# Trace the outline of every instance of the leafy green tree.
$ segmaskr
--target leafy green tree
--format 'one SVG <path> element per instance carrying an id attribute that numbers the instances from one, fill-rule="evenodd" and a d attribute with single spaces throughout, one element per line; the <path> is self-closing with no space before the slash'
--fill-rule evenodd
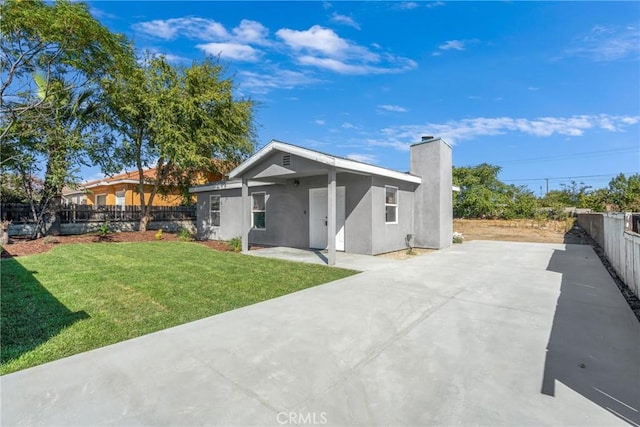
<path id="1" fill-rule="evenodd" d="M 640 174 L 635 174 L 627 177 L 623 174 L 620 174 L 609 181 L 607 202 L 615 206 L 616 210 L 628 212 L 631 211 L 636 212 L 640 212 Z"/>
<path id="2" fill-rule="evenodd" d="M 2 172 L 0 175 L 0 199 L 2 203 L 12 203 L 27 204 L 31 200 L 35 200 L 37 201 L 42 190 L 43 184 L 41 179 L 32 175 L 25 177 L 17 173 L 11 172 Z"/>
<path id="3" fill-rule="evenodd" d="M 594 190 L 588 192 L 582 197 L 580 205 L 581 208 L 586 208 L 590 209 L 595 212 L 602 212 L 606 211 L 607 207 L 610 197 L 608 188 L 601 188 Z"/>
<path id="4" fill-rule="evenodd" d="M 479 165 L 470 167 L 453 167 L 453 183 L 462 190 L 454 195 L 453 211 L 455 217 L 474 218 L 504 218 L 527 217 L 532 216 L 536 208 L 536 199 L 532 192 L 521 186 L 508 185 L 498 179 L 501 167 L 484 163 Z"/>
<path id="5" fill-rule="evenodd" d="M 2 169 L 27 176 L 42 169 L 40 165 L 45 165 L 43 196 L 37 209 L 32 209 L 41 227 L 38 232 L 55 234 L 62 189 L 65 184 L 73 181 L 73 166 L 81 160 L 90 136 L 88 114 L 95 104 L 93 100 L 100 87 L 101 80 L 106 76 L 120 74 L 135 62 L 132 52 L 125 38 L 112 33 L 93 18 L 84 4 L 61 1 L 50 4 L 37 0 L 26 1 L 8 0 L 1 5 L 0 31 L 3 35 L 0 50 L 2 56 L 0 63 L 3 79 L 0 88 L 0 133 Z M 96 125 L 93 131 L 101 127 Z"/>
<path id="6" fill-rule="evenodd" d="M 198 171 L 215 169 L 217 163 L 213 159 L 237 162 L 254 151 L 253 102 L 233 97 L 233 80 L 224 77 L 224 68 L 217 62 L 210 58 L 187 67 L 173 66 L 162 57 L 147 56 L 141 66 L 123 78 L 114 78 L 107 83 L 104 100 L 111 127 L 118 131 L 111 142 L 110 153 L 97 153 L 96 159 L 100 161 L 104 171 L 110 173 L 133 166 L 140 173 L 139 192 L 141 211 L 140 231 L 144 231 L 151 217 L 150 209 L 156 196 L 161 195 L 169 184 L 178 185 L 185 189 L 193 185 Z M 143 170 L 152 166 L 156 167 L 156 176 L 151 178 L 144 177 Z M 145 192 L 145 185 L 152 185 L 151 192 Z"/>

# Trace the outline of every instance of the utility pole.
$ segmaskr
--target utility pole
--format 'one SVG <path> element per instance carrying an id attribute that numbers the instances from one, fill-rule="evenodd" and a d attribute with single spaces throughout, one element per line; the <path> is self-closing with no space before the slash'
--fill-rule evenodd
<path id="1" fill-rule="evenodd" d="M 545 195 L 548 194 L 549 188 L 549 179 L 547 178 L 545 178 L 546 184 L 546 191 Z"/>

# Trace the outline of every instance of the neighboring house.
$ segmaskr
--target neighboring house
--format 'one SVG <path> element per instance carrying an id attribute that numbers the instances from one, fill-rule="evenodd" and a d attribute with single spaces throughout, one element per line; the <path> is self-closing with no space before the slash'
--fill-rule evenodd
<path id="1" fill-rule="evenodd" d="M 102 206 L 106 205 L 127 206 L 140 206 L 139 181 L 139 171 L 133 171 L 84 183 L 76 189 L 64 189 L 63 198 L 69 203 Z M 182 204 L 183 200 L 177 187 L 166 195 L 156 194 L 153 201 L 153 206 L 177 206 Z M 223 176 L 204 172 L 197 181 L 202 183 L 223 178 Z M 156 175 L 156 168 L 151 168 L 143 171 L 145 180 L 154 180 Z M 151 184 L 144 184 L 145 202 L 153 187 Z"/>
<path id="2" fill-rule="evenodd" d="M 404 173 L 319 152 L 274 140 L 229 173 L 229 181 L 215 182 L 191 188 L 191 192 L 197 195 L 197 230 L 199 238 L 226 240 L 241 236 L 244 252 L 250 244 L 320 249 L 329 248 L 329 264 L 333 264 L 336 250 L 361 254 L 378 254 L 407 248 L 407 238 L 414 247 L 441 248 L 449 246 L 452 241 L 452 147 L 440 138 L 423 137 L 423 141 L 410 147 L 410 173 Z"/>

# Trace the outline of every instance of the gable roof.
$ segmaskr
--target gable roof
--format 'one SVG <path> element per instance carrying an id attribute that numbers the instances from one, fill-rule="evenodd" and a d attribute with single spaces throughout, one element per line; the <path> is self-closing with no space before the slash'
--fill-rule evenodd
<path id="1" fill-rule="evenodd" d="M 229 173 L 229 178 L 240 178 L 242 174 L 267 157 L 274 151 L 285 152 L 320 163 L 333 166 L 337 169 L 354 172 L 382 176 L 413 183 L 420 184 L 422 181 L 421 177 L 414 175 L 357 161 L 312 150 L 276 140 L 272 140 L 271 142 L 259 150 Z"/>

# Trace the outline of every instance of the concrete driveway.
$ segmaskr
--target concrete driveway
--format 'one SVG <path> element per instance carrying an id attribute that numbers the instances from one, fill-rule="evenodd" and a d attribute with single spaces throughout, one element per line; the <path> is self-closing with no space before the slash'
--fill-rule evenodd
<path id="1" fill-rule="evenodd" d="M 511 425 L 640 425 L 640 326 L 592 249 L 586 246 L 475 241 L 406 261 L 396 267 L 362 273 L 356 276 L 2 377 L 2 425 Z"/>

